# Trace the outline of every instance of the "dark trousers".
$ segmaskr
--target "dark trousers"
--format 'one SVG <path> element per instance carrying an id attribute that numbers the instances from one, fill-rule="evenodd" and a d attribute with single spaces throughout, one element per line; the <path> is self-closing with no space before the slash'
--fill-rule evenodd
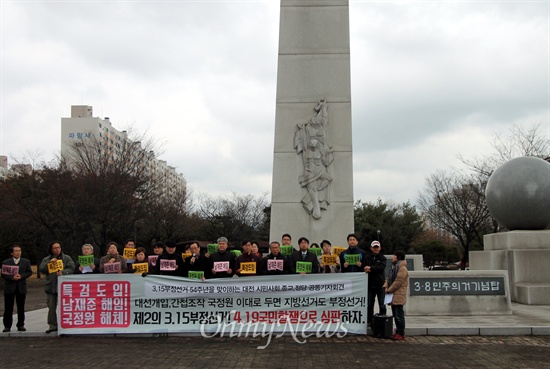
<path id="1" fill-rule="evenodd" d="M 3 318 L 3 323 L 5 328 L 11 328 L 13 323 L 13 315 L 14 301 L 17 306 L 17 327 L 24 327 L 25 321 L 25 304 L 26 294 L 19 293 L 19 289 L 16 289 L 15 293 L 11 294 L 4 294 L 4 298 L 5 308 Z"/>
<path id="2" fill-rule="evenodd" d="M 49 293 L 47 293 L 47 302 L 48 310 L 47 321 L 50 329 L 57 329 L 57 297 L 58 297 L 57 293 L 53 294 Z"/>
<path id="3" fill-rule="evenodd" d="M 405 335 L 405 318 L 403 305 L 391 305 L 392 311 L 392 315 L 393 315 L 396 327 L 396 334 L 399 334 L 403 336 Z"/>
<path id="4" fill-rule="evenodd" d="M 379 315 L 386 315 L 387 311 L 384 302 L 385 295 L 384 288 L 380 287 L 381 288 L 368 288 L 368 300 L 367 319 L 368 323 L 372 323 L 374 312 L 374 308 L 375 300 L 377 297 L 379 309 Z"/>

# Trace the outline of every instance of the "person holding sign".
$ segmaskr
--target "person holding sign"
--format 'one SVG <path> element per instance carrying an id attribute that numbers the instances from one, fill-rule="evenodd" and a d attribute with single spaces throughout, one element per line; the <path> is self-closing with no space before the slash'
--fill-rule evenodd
<path id="1" fill-rule="evenodd" d="M 250 241 L 246 240 L 241 243 L 243 251 L 241 255 L 236 258 L 235 265 L 235 273 L 239 276 L 252 276 L 257 275 L 259 271 L 258 264 L 260 259 L 257 255 L 252 253 L 252 245 Z"/>
<path id="2" fill-rule="evenodd" d="M 322 250 L 323 252 L 321 256 L 320 269 L 320 273 L 341 273 L 341 266 L 339 256 L 332 254 L 331 249 L 332 246 L 329 240 L 323 240 L 321 243 Z"/>
<path id="3" fill-rule="evenodd" d="M 74 274 L 99 273 L 99 269 L 100 263 L 99 259 L 94 257 L 93 252 L 93 246 L 90 244 L 84 244 L 82 247 L 82 255 L 78 257 L 76 265 Z"/>
<path id="4" fill-rule="evenodd" d="M 109 273 L 123 273 L 127 272 L 127 263 L 125 259 L 118 253 L 118 245 L 114 242 L 109 242 L 106 255 L 100 259 L 100 272 L 108 274 Z"/>
<path id="5" fill-rule="evenodd" d="M 148 273 L 149 269 L 149 264 L 147 258 L 145 248 L 141 247 L 136 248 L 136 249 L 134 262 L 129 270 L 129 272 L 131 272 L 135 274 L 139 274 Z"/>
<path id="6" fill-rule="evenodd" d="M 407 263 L 405 260 L 405 253 L 401 250 L 399 250 L 394 253 L 392 260 L 392 265 L 389 271 L 387 279 L 383 286 L 386 294 L 394 294 L 390 304 L 396 327 L 396 333 L 391 338 L 395 340 L 403 340 L 405 337 L 405 318 L 403 306 L 406 304 L 408 283 L 409 278 L 408 274 Z"/>
<path id="7" fill-rule="evenodd" d="M 12 257 L 3 261 L 1 275 L 5 281 L 4 294 L 4 308 L 3 321 L 4 327 L 3 332 L 10 332 L 13 321 L 13 307 L 15 302 L 17 306 L 17 322 L 16 326 L 18 331 L 26 331 L 25 326 L 25 304 L 27 289 L 27 280 L 32 274 L 31 264 L 29 260 L 21 257 L 22 251 L 20 246 L 15 245 L 8 248 Z"/>
<path id="8" fill-rule="evenodd" d="M 164 253 L 165 244 L 162 242 L 156 242 L 153 247 L 153 255 L 149 255 L 148 258 L 149 266 L 148 268 L 150 272 L 154 272 L 155 270 L 157 260 L 159 256 L 160 255 Z"/>
<path id="9" fill-rule="evenodd" d="M 210 277 L 210 266 L 211 268 L 210 260 L 204 256 L 200 255 L 200 248 L 197 242 L 194 242 L 189 245 L 189 251 L 191 252 L 191 256 L 187 257 L 184 264 L 185 270 L 184 276 L 189 277 L 189 272 L 202 272 L 202 276 L 200 279 L 204 280 Z M 193 273 L 195 276 L 201 274 Z M 219 250 L 219 244 L 218 247 Z"/>
<path id="10" fill-rule="evenodd" d="M 294 252 L 290 257 L 289 263 L 290 265 L 290 271 L 292 274 L 297 273 L 302 274 L 319 273 L 319 262 L 317 256 L 313 253 L 309 251 L 309 241 L 306 237 L 302 237 L 298 240 L 299 246 L 299 250 Z"/>
<path id="11" fill-rule="evenodd" d="M 56 241 L 54 241 L 49 244 L 49 255 L 42 260 L 39 267 L 40 272 L 46 276 L 44 289 L 47 296 L 48 313 L 47 322 L 49 327 L 46 333 L 57 331 L 57 311 L 58 291 L 57 289 L 59 276 L 73 274 L 75 269 L 75 265 L 71 257 L 63 253 L 60 243 Z"/>
<path id="12" fill-rule="evenodd" d="M 289 265 L 287 257 L 280 253 L 280 245 L 278 241 L 273 241 L 270 245 L 270 253 L 260 261 L 260 274 L 265 275 L 274 275 L 289 274 Z"/>
<path id="13" fill-rule="evenodd" d="M 135 240 L 133 239 L 127 239 L 123 251 L 123 256 L 126 261 L 127 265 L 127 270 L 130 271 L 132 270 L 132 265 L 135 261 L 135 257 L 136 249 Z"/>
<path id="14" fill-rule="evenodd" d="M 341 271 L 345 273 L 350 272 L 364 272 L 364 263 L 366 259 L 366 252 L 356 246 L 359 244 L 357 238 L 355 234 L 349 234 L 347 237 L 348 249 L 340 253 L 340 262 L 343 267 Z"/>
<path id="15" fill-rule="evenodd" d="M 379 314 L 385 316 L 387 311 L 384 302 L 385 295 L 383 286 L 385 281 L 385 271 L 387 259 L 381 252 L 381 245 L 379 241 L 372 241 L 370 248 L 371 252 L 367 256 L 365 263 L 364 270 L 368 275 L 368 300 L 367 321 L 369 326 L 371 326 L 374 313 L 374 309 L 375 299 L 378 298 Z"/>
<path id="16" fill-rule="evenodd" d="M 217 239 L 218 251 L 210 255 L 210 259 L 212 278 L 229 278 L 233 277 L 233 271 L 235 264 L 235 260 L 236 258 L 234 254 L 227 250 L 228 246 L 228 241 L 226 237 L 221 237 Z"/>
<path id="17" fill-rule="evenodd" d="M 183 260 L 180 254 L 176 253 L 176 243 L 168 239 L 165 243 L 165 253 L 161 254 L 157 259 L 154 274 L 161 275 L 179 276 L 182 277 L 186 274 Z"/>

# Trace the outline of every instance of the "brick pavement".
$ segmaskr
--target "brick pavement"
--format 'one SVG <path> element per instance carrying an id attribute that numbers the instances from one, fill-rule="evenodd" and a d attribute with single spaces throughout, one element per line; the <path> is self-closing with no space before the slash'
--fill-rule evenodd
<path id="1" fill-rule="evenodd" d="M 1 339 L 0 361 L 3 367 L 77 368 L 81 367 L 140 368 L 287 368 L 315 369 L 334 368 L 502 368 L 547 368 L 550 355 L 550 336 L 501 336 L 497 337 L 481 336 L 470 337 L 460 336 L 420 336 L 410 337 L 400 343 L 366 336 L 349 336 L 342 338 L 309 339 L 306 344 L 298 344 L 290 337 L 275 339 L 265 350 L 259 350 L 256 346 L 265 344 L 265 338 L 244 338 L 160 337 L 65 336 L 48 338 L 38 337 Z"/>
<path id="2" fill-rule="evenodd" d="M 134 368 L 299 368 L 386 368 L 390 367 L 409 368 L 538 368 L 549 367 L 547 362 L 550 352 L 550 307 L 513 304 L 513 314 L 506 316 L 470 317 L 407 317 L 407 326 L 410 333 L 405 341 L 397 342 L 361 335 L 350 335 L 343 338 L 310 338 L 306 344 L 298 344 L 289 336 L 273 340 L 264 351 L 256 348 L 267 344 L 267 338 L 210 338 L 176 336 L 70 336 L 60 337 L 44 334 L 46 313 L 42 305 L 45 299 L 42 289 L 33 289 L 27 309 L 39 309 L 27 314 L 27 333 L 15 332 L 8 334 L 0 334 L 0 367 L 78 368 L 83 367 Z M 498 327 L 502 336 L 479 335 L 473 336 L 464 336 L 464 327 Z M 525 333 L 514 333 L 514 328 L 531 328 Z M 446 331 L 456 335 L 440 335 Z"/>

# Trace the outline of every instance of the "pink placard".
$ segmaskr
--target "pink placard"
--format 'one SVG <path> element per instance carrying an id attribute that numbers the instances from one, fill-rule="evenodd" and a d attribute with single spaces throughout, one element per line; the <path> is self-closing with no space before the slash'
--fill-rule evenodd
<path id="1" fill-rule="evenodd" d="M 229 261 L 224 261 L 220 262 L 214 262 L 213 265 L 213 269 L 218 272 L 219 271 L 225 272 L 226 271 L 229 269 Z"/>
<path id="2" fill-rule="evenodd" d="M 121 266 L 120 262 L 116 262 L 112 263 L 105 263 L 104 266 L 104 273 L 119 273 L 121 270 Z"/>
<path id="3" fill-rule="evenodd" d="M 15 265 L 14 266 L 10 265 L 2 265 L 1 273 L 6 275 L 10 275 L 14 276 L 18 274 L 19 274 L 19 266 Z"/>
<path id="4" fill-rule="evenodd" d="M 267 267 L 268 265 L 268 271 L 283 271 L 283 269 L 284 261 L 281 259 L 268 259 L 267 262 L 268 262 Z"/>
<path id="5" fill-rule="evenodd" d="M 157 261 L 158 257 L 158 255 L 149 255 L 148 257 L 148 261 L 150 262 L 152 266 L 156 266 Z"/>
<path id="6" fill-rule="evenodd" d="M 161 259 L 160 262 L 160 270 L 165 271 L 172 271 L 176 270 L 176 260 L 171 260 Z"/>

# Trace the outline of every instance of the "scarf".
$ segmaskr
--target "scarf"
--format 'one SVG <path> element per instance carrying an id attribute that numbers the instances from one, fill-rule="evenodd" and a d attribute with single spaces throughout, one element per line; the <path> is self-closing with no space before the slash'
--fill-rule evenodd
<path id="1" fill-rule="evenodd" d="M 399 266 L 399 265 L 402 260 L 397 260 L 399 261 L 393 262 L 388 274 L 388 282 L 387 286 L 390 287 L 396 279 Z"/>

